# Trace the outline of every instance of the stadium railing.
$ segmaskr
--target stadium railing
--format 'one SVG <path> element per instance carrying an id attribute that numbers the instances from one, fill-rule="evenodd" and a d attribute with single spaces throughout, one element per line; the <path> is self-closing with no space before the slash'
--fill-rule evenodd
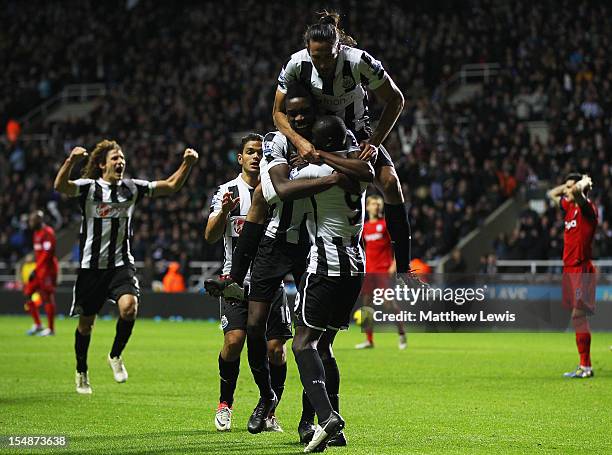
<path id="1" fill-rule="evenodd" d="M 499 259 L 495 262 L 497 267 L 502 267 L 506 269 L 521 269 L 525 270 L 528 269 L 530 273 L 534 274 L 543 269 L 561 269 L 563 266 L 563 261 L 559 259 L 539 260 L 517 260 Z M 612 273 L 612 259 L 601 259 L 592 261 L 593 265 L 601 272 L 608 273 Z"/>

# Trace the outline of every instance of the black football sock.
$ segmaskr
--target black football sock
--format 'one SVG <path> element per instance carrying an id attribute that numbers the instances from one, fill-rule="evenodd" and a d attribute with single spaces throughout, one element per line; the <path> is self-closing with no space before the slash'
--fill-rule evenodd
<path id="1" fill-rule="evenodd" d="M 280 402 L 284 389 L 287 373 L 287 364 L 277 365 L 269 363 L 271 383 L 272 388 L 276 394 L 279 402 Z"/>
<path id="2" fill-rule="evenodd" d="M 273 397 L 274 393 L 271 384 L 270 371 L 267 353 L 267 344 L 265 336 L 261 337 L 255 336 L 248 332 L 247 337 L 247 341 L 248 359 L 250 368 L 255 381 L 259 389 L 261 398 L 269 399 Z"/>
<path id="3" fill-rule="evenodd" d="M 226 402 L 229 407 L 232 407 L 234 399 L 234 393 L 235 391 L 240 368 L 240 356 L 234 361 L 227 361 L 222 358 L 220 353 L 218 359 L 220 380 L 220 395 L 219 402 Z"/>
<path id="4" fill-rule="evenodd" d="M 135 322 L 135 320 L 128 321 L 123 319 L 120 316 L 117 321 L 116 328 L 116 334 L 110 354 L 110 357 L 113 358 L 120 357 L 131 335 Z"/>
<path id="5" fill-rule="evenodd" d="M 314 422 L 315 412 L 314 408 L 313 408 L 307 395 L 305 390 L 303 390 L 302 395 L 302 410 L 301 421 L 305 421 Z"/>
<path id="6" fill-rule="evenodd" d="M 264 225 L 255 223 L 246 220 L 243 225 L 242 230 L 232 254 L 232 263 L 230 275 L 236 283 L 242 284 L 254 258 L 255 258 L 261 239 L 264 233 Z"/>
<path id="7" fill-rule="evenodd" d="M 75 351 L 77 364 L 76 368 L 77 372 L 81 373 L 85 373 L 88 369 L 87 362 L 87 356 L 89 344 L 91 339 L 91 335 L 82 335 L 77 329 L 75 332 Z"/>
<path id="8" fill-rule="evenodd" d="M 340 375 L 338 367 L 335 358 L 331 357 L 322 361 L 325 373 L 325 381 L 327 393 L 331 404 L 334 411 L 339 412 L 339 397 Z"/>
<path id="9" fill-rule="evenodd" d="M 325 383 L 325 375 L 324 368 L 317 349 L 304 349 L 295 356 L 300 374 L 301 381 L 310 401 L 316 412 L 319 423 L 323 422 L 329 418 L 332 411 L 332 407 L 327 394 Z"/>
<path id="10" fill-rule="evenodd" d="M 410 267 L 411 253 L 410 249 L 411 243 L 411 232 L 409 222 L 403 202 L 402 204 L 385 204 L 384 206 L 386 223 L 393 245 L 398 273 L 406 273 Z"/>

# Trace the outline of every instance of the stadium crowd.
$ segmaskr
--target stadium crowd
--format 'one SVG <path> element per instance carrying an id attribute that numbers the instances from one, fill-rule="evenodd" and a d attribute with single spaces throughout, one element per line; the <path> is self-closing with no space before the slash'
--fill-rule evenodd
<path id="1" fill-rule="evenodd" d="M 66 225 L 76 214 L 75 203 L 61 199 L 52 189 L 53 176 L 73 145 L 91 147 L 103 137 L 113 137 L 124 147 L 130 176 L 152 180 L 164 177 L 175 168 L 185 146 L 194 146 L 202 156 L 185 190 L 174 198 L 153 200 L 142 206 L 137 217 L 133 249 L 137 260 L 220 259 L 220 246 L 206 246 L 202 233 L 210 196 L 218 184 L 236 175 L 237 133 L 253 130 L 262 133 L 273 129 L 271 111 L 277 73 L 291 54 L 302 47 L 301 35 L 313 12 L 323 8 L 323 4 L 250 1 L 226 9 L 213 2 L 82 2 L 70 3 L 9 1 L 0 14 L 0 48 L 5 70 L 0 77 L 0 120 L 14 119 L 71 83 L 104 82 L 109 92 L 87 117 L 24 126 L 25 131 L 47 133 L 47 141 L 24 140 L 0 143 L 0 261 L 13 262 L 28 250 L 30 241 L 23 216 L 34 208 L 47 208 L 56 226 Z M 612 69 L 609 62 L 612 12 L 606 4 L 568 1 L 520 2 L 473 1 L 462 4 L 438 0 L 419 7 L 397 2 L 347 0 L 324 3 L 346 13 L 342 26 L 365 49 L 382 62 L 407 97 L 406 107 L 398 123 L 410 136 L 410 153 L 402 153 L 397 127 L 387 141 L 403 183 L 413 231 L 413 256 L 430 260 L 448 253 L 460 238 L 479 225 L 502 201 L 518 192 L 537 187 L 542 180 L 553 186 L 570 170 L 589 171 L 595 184 L 593 195 L 602 219 L 595 243 L 599 257 L 612 256 L 612 174 L 608 159 L 612 145 Z M 562 218 L 550 207 L 542 214 L 525 212 L 512 235 L 498 239 L 494 247 L 497 258 L 557 258 L 562 248 Z M 502 71 L 483 84 L 482 92 L 469 100 L 450 105 L 446 96 L 451 78 L 465 63 L 499 62 Z M 547 141 L 530 135 L 526 120 L 544 120 L 548 125 Z M 284 18 L 286 39 L 278 39 L 278 18 Z M 88 27 L 71 27 L 77 22 Z"/>

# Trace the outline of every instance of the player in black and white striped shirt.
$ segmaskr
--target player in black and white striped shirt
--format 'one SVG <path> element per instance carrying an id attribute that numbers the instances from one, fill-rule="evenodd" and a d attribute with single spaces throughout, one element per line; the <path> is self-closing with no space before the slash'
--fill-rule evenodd
<path id="1" fill-rule="evenodd" d="M 308 222 L 308 229 L 312 242 L 307 272 L 302 278 L 295 304 L 295 338 L 292 346 L 304 388 L 309 399 L 317 414 L 319 424 L 304 452 L 321 451 L 333 437 L 335 445 L 347 445 L 343 433 L 344 422 L 338 413 L 339 371 L 331 346 L 338 330 L 348 328 L 351 312 L 360 291 L 365 269 L 365 257 L 360 244 L 364 217 L 364 197 L 368 182 L 373 180 L 374 170 L 368 162 L 356 159 L 360 152 L 358 148 L 346 147 L 346 126 L 338 116 L 324 116 L 317 119 L 313 127 L 312 140 L 325 164 L 311 164 L 301 172 L 302 176 L 316 178 L 332 173 L 335 169 L 346 173 L 356 180 L 357 188 L 352 194 L 335 186 L 310 198 L 313 208 L 313 217 Z M 347 155 L 355 159 L 343 159 L 330 151 L 342 151 L 341 155 Z"/>
<path id="2" fill-rule="evenodd" d="M 115 339 L 108 358 L 116 382 L 126 382 L 128 375 L 120 355 L 129 339 L 134 325 L 140 292 L 130 245 L 133 227 L 132 221 L 135 205 L 146 196 L 154 197 L 167 195 L 177 192 L 183 185 L 199 155 L 192 149 L 186 149 L 179 169 L 169 179 L 152 182 L 142 180 L 123 178 L 126 165 L 124 153 L 115 141 L 103 140 L 93 150 L 83 171 L 83 178 L 70 181 L 70 173 L 75 164 L 89 155 L 83 147 L 75 147 L 61 167 L 56 177 L 54 185 L 57 191 L 72 197 L 78 197 L 82 218 L 80 237 L 81 260 L 73 293 L 71 316 L 79 314 L 79 321 L 75 336 L 75 350 L 77 363 L 76 384 L 78 393 L 92 394 L 87 371 L 87 354 L 94 322 L 97 314 L 108 299 L 116 302 L 119 310 Z"/>
<path id="3" fill-rule="evenodd" d="M 254 192 L 259 182 L 260 166 L 262 155 L 262 135 L 251 133 L 242 138 L 240 151 L 237 157 L 242 169 L 237 177 L 219 186 L 214 195 L 205 232 L 206 242 L 213 243 L 223 237 L 225 249 L 224 254 L 223 275 L 229 274 L 232 264 L 233 247 L 241 234 L 245 219 L 250 208 Z M 227 431 L 231 430 L 232 410 L 236 385 L 239 373 L 240 357 L 246 336 L 248 309 L 247 299 L 233 300 L 220 297 L 221 324 L 224 334 L 223 346 L 218 358 L 220 381 L 220 394 L 219 403 L 215 417 L 215 425 L 218 431 Z M 266 335 L 272 387 L 280 401 L 284 387 L 287 371 L 285 342 L 292 337 L 291 324 L 291 316 L 284 287 L 277 284 L 268 317 Z M 274 415 L 266 417 L 265 431 L 282 431 Z M 245 286 L 249 283 L 250 277 L 247 272 L 244 281 Z"/>
<path id="4" fill-rule="evenodd" d="M 315 151 L 312 143 L 289 125 L 284 107 L 287 84 L 298 79 L 309 87 L 316 99 L 319 113 L 336 115 L 343 119 L 349 129 L 353 131 L 362 149 L 362 158 L 368 159 L 372 154 L 377 153 L 375 165 L 376 176 L 375 183 L 384 196 L 387 225 L 393 242 L 398 273 L 405 273 L 409 271 L 410 255 L 410 230 L 400 182 L 389 154 L 382 144 L 397 120 L 403 108 L 404 100 L 401 92 L 380 62 L 364 51 L 355 47 L 355 41 L 338 27 L 339 17 L 336 13 L 324 13 L 318 22 L 308 27 L 304 36 L 305 48 L 293 54 L 280 73 L 274 102 L 273 117 L 275 125 L 297 148 L 301 156 L 311 162 Z M 384 106 L 376 128 L 372 132 L 368 110 L 368 95 L 366 89 L 372 91 Z"/>

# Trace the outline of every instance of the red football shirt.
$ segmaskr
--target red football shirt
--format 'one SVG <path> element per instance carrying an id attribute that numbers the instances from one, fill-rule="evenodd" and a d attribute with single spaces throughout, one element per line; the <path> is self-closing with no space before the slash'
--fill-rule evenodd
<path id="1" fill-rule="evenodd" d="M 591 260 L 592 256 L 592 242 L 598 221 L 597 216 L 597 210 L 593 202 L 587 199 L 588 206 L 583 209 L 577 204 L 569 201 L 563 196 L 560 201 L 561 208 L 564 210 L 565 218 L 563 262 L 565 266 L 575 266 Z"/>
<path id="2" fill-rule="evenodd" d="M 36 265 L 36 274 L 39 278 L 51 275 L 56 277 L 58 270 L 58 264 L 57 259 L 55 256 L 56 238 L 53 228 L 45 225 L 40 229 L 34 232 L 33 237 L 33 243 Z"/>
<path id="3" fill-rule="evenodd" d="M 365 243 L 366 265 L 366 272 L 371 272 L 376 273 L 387 272 L 393 261 L 393 253 L 391 239 L 387 229 L 386 223 L 384 219 L 379 219 L 374 221 L 370 220 L 364 224 L 363 237 Z"/>

